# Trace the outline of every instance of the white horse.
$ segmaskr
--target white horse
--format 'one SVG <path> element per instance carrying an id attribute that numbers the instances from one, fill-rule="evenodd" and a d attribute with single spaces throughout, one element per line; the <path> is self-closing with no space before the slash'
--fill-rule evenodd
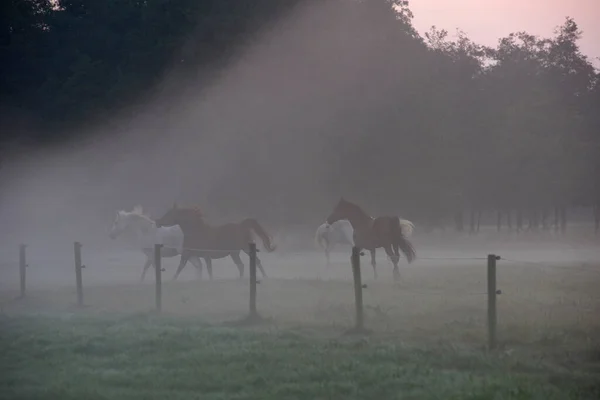
<path id="1" fill-rule="evenodd" d="M 330 263 L 330 252 L 335 244 L 349 244 L 352 248 L 354 245 L 354 230 L 351 224 L 348 220 L 340 220 L 330 225 L 326 223 L 324 223 L 318 227 L 315 236 L 315 240 L 317 247 L 324 249 L 326 256 L 328 266 Z M 415 226 L 411 221 L 399 218 L 400 226 L 403 234 L 406 238 L 412 236 Z M 371 257 L 375 257 L 373 253 Z"/>
<path id="2" fill-rule="evenodd" d="M 330 252 L 336 244 L 347 244 L 353 247 L 354 243 L 353 235 L 354 231 L 351 223 L 347 220 L 340 220 L 330 225 L 326 223 L 324 223 L 317 228 L 315 235 L 315 242 L 318 248 L 324 249 L 327 260 L 327 265 L 330 265 Z"/>
<path id="3" fill-rule="evenodd" d="M 144 215 L 141 206 L 135 206 L 132 212 L 122 211 L 118 211 L 110 231 L 109 235 L 111 239 L 115 239 L 123 233 L 129 233 L 128 237 L 130 244 L 141 247 L 142 252 L 146 255 L 146 261 L 144 265 L 140 281 L 143 281 L 148 268 L 154 264 L 154 244 L 162 244 L 161 257 L 166 258 L 174 257 L 181 254 L 183 245 L 183 233 L 180 227 L 177 225 L 169 227 L 157 227 L 154 221 L 150 218 Z M 200 277 L 202 274 L 202 263 L 198 257 L 194 256 L 189 259 L 195 267 Z"/>

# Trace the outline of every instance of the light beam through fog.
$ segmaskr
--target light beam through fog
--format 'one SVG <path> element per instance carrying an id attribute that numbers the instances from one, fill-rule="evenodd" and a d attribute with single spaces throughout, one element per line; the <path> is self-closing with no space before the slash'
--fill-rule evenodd
<path id="1" fill-rule="evenodd" d="M 24 149 L 2 169 L 3 196 L 1 214 L 5 247 L 4 254 L 12 254 L 17 243 L 29 243 L 32 260 L 44 265 L 43 279 L 62 280 L 53 269 L 64 269 L 72 263 L 69 248 L 74 239 L 84 243 L 84 254 L 93 259 L 95 277 L 108 280 L 107 268 L 128 281 L 139 272 L 140 254 L 121 242 L 108 239 L 108 231 L 117 210 L 130 210 L 139 203 L 152 218 L 160 217 L 174 201 L 201 206 L 210 222 L 221 223 L 251 216 L 263 219 L 277 235 L 281 252 L 267 261 L 274 276 L 312 276 L 314 269 L 300 266 L 296 263 L 322 264 L 319 254 L 305 253 L 299 259 L 289 251 L 314 251 L 313 234 L 338 198 L 349 191 L 349 182 L 364 189 L 353 191 L 355 200 L 376 213 L 397 213 L 411 220 L 418 220 L 434 199 L 423 195 L 420 213 L 378 195 L 393 186 L 404 193 L 414 191 L 413 184 L 428 180 L 425 167 L 438 161 L 428 158 L 428 149 L 422 148 L 416 131 L 428 128 L 428 98 L 416 93 L 396 105 L 399 114 L 408 116 L 419 108 L 423 114 L 415 124 L 398 128 L 399 138 L 389 145 L 389 153 L 378 156 L 364 168 L 388 168 L 376 165 L 400 151 L 407 152 L 410 169 L 391 171 L 382 190 L 358 179 L 339 182 L 326 176 L 322 171 L 344 171 L 337 152 L 359 142 L 356 162 L 376 151 L 368 139 L 379 124 L 388 124 L 381 110 L 389 108 L 397 92 L 411 93 L 413 89 L 402 76 L 425 79 L 421 72 L 404 62 L 416 45 L 400 35 L 389 38 L 405 48 L 406 56 L 398 57 L 379 44 L 387 31 L 380 26 L 390 17 L 380 10 L 360 17 L 348 10 L 335 8 L 332 2 L 300 6 L 260 34 L 233 56 L 230 63 L 208 82 L 188 80 L 174 73 L 165 77 L 162 93 L 142 102 L 134 116 L 120 115 L 108 127 L 91 126 L 80 135 L 88 138 L 56 150 Z M 541 236 L 524 246 L 522 240 L 490 233 L 473 238 L 427 235 L 417 221 L 416 241 L 419 254 L 481 254 L 503 250 L 530 259 L 546 259 L 556 261 L 588 260 L 599 256 L 595 250 L 550 251 Z M 215 270 L 232 271 L 229 260 L 219 260 Z M 484 216 L 484 227 L 492 224 L 495 216 L 489 213 Z M 126 263 L 128 268 L 108 268 L 117 263 Z M 300 195 L 304 206 L 301 210 L 295 206 Z M 400 172 L 406 179 L 393 176 Z"/>

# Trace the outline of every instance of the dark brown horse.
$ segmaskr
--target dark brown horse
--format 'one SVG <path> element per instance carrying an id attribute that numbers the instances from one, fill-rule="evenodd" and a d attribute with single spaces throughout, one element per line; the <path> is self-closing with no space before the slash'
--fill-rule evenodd
<path id="1" fill-rule="evenodd" d="M 212 265 L 211 260 L 231 256 L 239 270 L 241 279 L 244 274 L 244 265 L 240 258 L 240 251 L 249 252 L 248 244 L 253 241 L 253 232 L 260 237 L 267 252 L 275 251 L 275 247 L 271 242 L 271 238 L 255 219 L 249 218 L 239 223 L 230 223 L 218 226 L 212 226 L 206 223 L 200 210 L 194 207 L 179 207 L 175 204 L 165 215 L 156 221 L 157 226 L 168 226 L 179 225 L 184 234 L 183 245 L 180 264 L 173 278 L 174 281 L 183 269 L 190 257 L 194 255 L 205 259 L 209 273 L 212 277 Z M 259 258 L 257 256 L 256 263 L 262 274 L 266 278 L 266 274 Z"/>
<path id="2" fill-rule="evenodd" d="M 399 273 L 398 264 L 400 257 L 399 250 L 401 250 L 410 264 L 416 257 L 416 253 L 412 245 L 403 233 L 399 217 L 395 216 L 383 216 L 375 218 L 371 217 L 357 205 L 347 201 L 342 198 L 338 203 L 333 211 L 326 220 L 329 225 L 339 220 L 345 219 L 349 220 L 353 227 L 354 231 L 354 241 L 356 246 L 362 249 L 368 249 L 371 253 L 371 262 L 376 280 L 377 277 L 375 255 L 375 249 L 383 247 L 392 262 L 394 266 L 394 279 L 399 280 Z"/>

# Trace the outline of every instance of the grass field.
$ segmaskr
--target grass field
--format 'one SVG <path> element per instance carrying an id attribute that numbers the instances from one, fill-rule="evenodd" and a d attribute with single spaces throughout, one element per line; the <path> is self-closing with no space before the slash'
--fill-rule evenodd
<path id="1" fill-rule="evenodd" d="M 169 282 L 172 270 L 166 272 L 162 316 L 153 315 L 154 289 L 151 276 L 147 284 L 135 283 L 139 270 L 133 267 L 130 279 L 111 283 L 93 280 L 93 271 L 85 271 L 84 282 L 85 309 L 76 309 L 74 285 L 33 285 L 25 299 L 14 301 L 17 285 L 7 283 L 0 292 L 2 310 L 0 336 L 0 399 L 308 399 L 323 398 L 346 399 L 600 399 L 600 278 L 598 265 L 582 263 L 531 264 L 503 262 L 498 270 L 499 351 L 486 353 L 486 304 L 485 261 L 461 261 L 452 265 L 421 262 L 419 266 L 402 268 L 402 284 L 391 284 L 389 265 L 381 263 L 379 280 L 374 283 L 370 267 L 364 267 L 366 322 L 371 334 L 360 338 L 344 334 L 353 324 L 353 291 L 346 262 L 318 272 L 301 264 L 306 257 L 269 269 L 272 277 L 261 282 L 258 288 L 258 309 L 268 321 L 256 327 L 234 327 L 230 323 L 246 316 L 248 304 L 248 282 L 232 279 L 234 266 L 217 271 L 218 280 Z M 290 279 L 291 270 L 302 272 L 301 279 Z"/>
<path id="2" fill-rule="evenodd" d="M 419 346 L 381 338 L 330 338 L 287 330 L 245 330 L 208 326 L 198 321 L 141 316 L 117 317 L 20 317 L 2 317 L 1 345 L 3 362 L 0 377 L 0 397 L 7 399 L 317 399 L 325 398 L 348 399 L 374 398 L 379 399 L 598 399 L 598 373 L 570 368 L 559 361 L 526 354 L 504 354 L 488 355 L 472 349 L 446 344 Z"/>

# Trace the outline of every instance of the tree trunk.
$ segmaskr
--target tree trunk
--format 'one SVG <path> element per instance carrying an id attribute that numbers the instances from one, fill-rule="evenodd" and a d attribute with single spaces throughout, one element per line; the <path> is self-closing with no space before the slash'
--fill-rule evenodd
<path id="1" fill-rule="evenodd" d="M 502 213 L 499 209 L 497 212 L 497 232 L 499 232 L 501 231 L 502 221 Z"/>
<path id="2" fill-rule="evenodd" d="M 461 232 L 465 231 L 464 230 L 463 212 L 461 211 L 460 211 L 455 214 L 455 225 L 456 231 Z"/>
<path id="3" fill-rule="evenodd" d="M 542 209 L 542 219 L 541 221 L 543 230 L 546 231 L 549 229 L 548 222 L 548 217 L 549 215 L 548 210 L 549 209 L 546 208 Z"/>
<path id="4" fill-rule="evenodd" d="M 530 211 L 529 216 L 529 230 L 536 231 L 538 230 L 539 226 L 539 215 L 537 210 L 534 209 Z"/>
<path id="5" fill-rule="evenodd" d="M 516 228 L 517 232 L 521 232 L 523 228 L 523 214 L 521 209 L 519 209 L 517 210 L 516 221 Z"/>
<path id="6" fill-rule="evenodd" d="M 474 234 L 475 232 L 475 223 L 476 225 L 475 218 L 476 220 L 475 210 L 473 209 L 471 209 L 470 214 L 470 234 Z"/>

